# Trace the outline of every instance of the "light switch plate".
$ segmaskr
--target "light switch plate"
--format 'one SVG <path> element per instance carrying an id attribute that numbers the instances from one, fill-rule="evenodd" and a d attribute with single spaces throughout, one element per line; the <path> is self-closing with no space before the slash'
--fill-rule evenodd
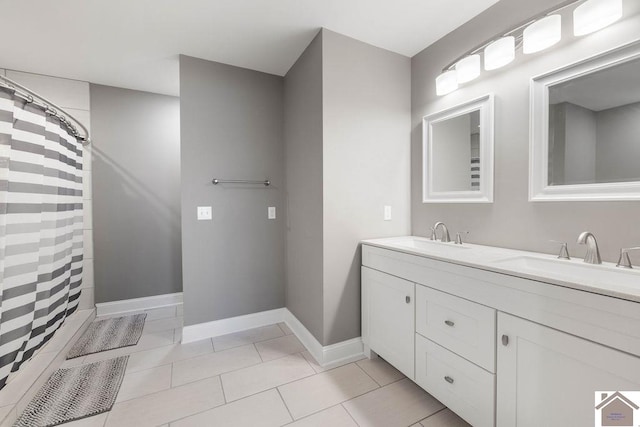
<path id="1" fill-rule="evenodd" d="M 197 209 L 197 219 L 200 220 L 212 220 L 212 207 L 210 206 L 198 206 Z"/>
<path id="2" fill-rule="evenodd" d="M 385 205 L 384 208 L 384 220 L 386 221 L 390 221 L 392 218 L 391 210 L 391 206 L 387 205 Z"/>
<path id="3" fill-rule="evenodd" d="M 268 207 L 268 219 L 276 219 L 276 207 Z"/>

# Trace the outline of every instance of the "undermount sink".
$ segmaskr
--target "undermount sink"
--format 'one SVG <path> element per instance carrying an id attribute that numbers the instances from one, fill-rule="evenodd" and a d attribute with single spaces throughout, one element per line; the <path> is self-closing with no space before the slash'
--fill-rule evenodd
<path id="1" fill-rule="evenodd" d="M 470 249 L 468 246 L 461 245 L 457 245 L 452 242 L 447 242 L 435 241 L 418 238 L 409 237 L 407 238 L 399 239 L 392 243 L 396 245 L 419 251 L 427 252 L 433 254 L 440 254 L 445 255 L 463 250 Z"/>
<path id="2" fill-rule="evenodd" d="M 602 265 L 590 264 L 585 263 L 580 260 L 568 260 L 539 258 L 527 256 L 519 256 L 495 261 L 494 265 L 518 271 L 527 272 L 544 276 L 553 276 L 575 282 L 581 282 L 600 285 L 615 288 L 632 288 L 636 290 L 640 288 L 640 271 L 631 269 L 623 269 L 615 267 L 611 264 Z"/>

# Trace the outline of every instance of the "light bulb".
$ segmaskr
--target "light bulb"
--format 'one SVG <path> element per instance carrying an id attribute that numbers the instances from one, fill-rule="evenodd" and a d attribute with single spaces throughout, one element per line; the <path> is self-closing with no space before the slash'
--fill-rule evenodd
<path id="1" fill-rule="evenodd" d="M 456 77 L 456 73 L 453 69 L 442 73 L 436 79 L 436 92 L 438 96 L 445 95 L 454 91 L 458 88 L 458 83 Z"/>
<path id="2" fill-rule="evenodd" d="M 560 41 L 561 37 L 561 15 L 552 15 L 541 19 L 528 26 L 523 33 L 523 53 L 529 54 L 544 50 Z"/>
<path id="3" fill-rule="evenodd" d="M 492 70 L 497 69 L 506 65 L 513 61 L 515 58 L 515 38 L 512 36 L 507 36 L 497 40 L 488 45 L 484 50 L 484 64 L 485 70 Z"/>
<path id="4" fill-rule="evenodd" d="M 622 17 L 622 0 L 588 0 L 576 8 L 573 13 L 574 29 L 574 36 L 580 36 L 585 35 L 601 29 L 609 25 L 618 20 Z"/>
<path id="5" fill-rule="evenodd" d="M 473 80 L 480 75 L 480 57 L 477 53 L 466 57 L 457 62 L 455 66 L 457 81 L 459 84 L 468 82 Z"/>

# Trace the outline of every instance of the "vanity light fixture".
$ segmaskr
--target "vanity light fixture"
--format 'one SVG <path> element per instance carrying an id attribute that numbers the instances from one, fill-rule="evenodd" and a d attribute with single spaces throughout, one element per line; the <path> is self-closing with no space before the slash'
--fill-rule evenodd
<path id="1" fill-rule="evenodd" d="M 451 70 L 443 73 L 439 75 L 436 79 L 436 92 L 438 96 L 445 95 L 454 91 L 458 89 L 458 82 L 456 76 L 456 71 Z"/>
<path id="2" fill-rule="evenodd" d="M 462 59 L 455 64 L 456 77 L 459 84 L 468 82 L 473 80 L 479 76 L 481 71 L 481 60 L 479 54 L 474 54 L 466 57 Z"/>
<path id="3" fill-rule="evenodd" d="M 484 66 L 485 70 L 494 70 L 502 67 L 512 62 L 515 58 L 515 37 L 511 36 L 507 36 L 497 40 L 488 45 L 484 50 Z"/>
<path id="4" fill-rule="evenodd" d="M 574 27 L 574 36 L 580 36 L 585 35 L 601 29 L 619 20 L 622 16 L 622 0 L 588 0 L 576 8 L 573 13 Z"/>
<path id="5" fill-rule="evenodd" d="M 622 0 L 568 0 L 553 8 L 547 10 L 523 22 L 506 32 L 502 32 L 465 53 L 444 68 L 442 72 L 436 79 L 436 92 L 438 96 L 446 95 L 458 89 L 459 85 L 473 80 L 480 75 L 480 56 L 484 55 L 484 69 L 488 71 L 495 70 L 507 65 L 515 59 L 515 50 L 521 46 L 524 54 L 529 54 L 541 51 L 554 45 L 560 41 L 562 34 L 562 18 L 557 12 L 563 9 L 579 4 L 573 11 L 574 36 L 579 36 L 588 34 L 601 29 L 619 20 L 623 16 Z"/>
<path id="6" fill-rule="evenodd" d="M 529 54 L 541 51 L 559 42 L 561 38 L 561 16 L 557 14 L 554 14 L 541 19 L 528 26 L 523 33 L 523 54 Z"/>

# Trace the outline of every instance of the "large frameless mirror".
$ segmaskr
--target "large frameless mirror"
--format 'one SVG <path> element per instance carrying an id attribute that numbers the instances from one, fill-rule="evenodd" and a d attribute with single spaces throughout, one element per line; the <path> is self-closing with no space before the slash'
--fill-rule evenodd
<path id="1" fill-rule="evenodd" d="M 640 43 L 634 43 L 533 79 L 531 84 L 530 187 L 530 200 L 537 201 L 570 200 L 627 200 L 640 199 Z"/>
<path id="2" fill-rule="evenodd" d="M 493 201 L 493 95 L 487 95 L 469 102 L 423 117 L 423 203 L 488 203 Z"/>

